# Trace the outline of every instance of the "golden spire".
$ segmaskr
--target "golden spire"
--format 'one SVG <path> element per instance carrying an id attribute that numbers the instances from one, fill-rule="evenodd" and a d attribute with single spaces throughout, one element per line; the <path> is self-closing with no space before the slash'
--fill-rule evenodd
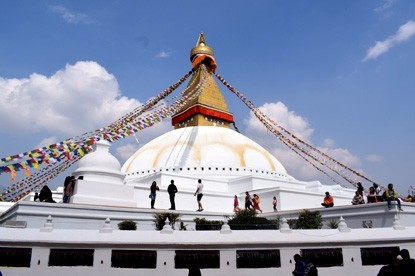
<path id="1" fill-rule="evenodd" d="M 191 51 L 191 55 L 190 56 L 193 68 L 195 68 L 200 65 L 206 66 L 207 70 L 205 78 L 206 82 L 203 89 L 198 96 L 186 104 L 179 112 L 172 116 L 172 125 L 176 128 L 180 128 L 188 126 L 216 126 L 229 128 L 230 124 L 233 123 L 233 115 L 229 111 L 226 101 L 215 80 L 210 70 L 215 70 L 217 67 L 213 56 L 214 52 L 210 47 L 206 45 L 205 39 L 203 33 L 201 33 L 198 38 L 196 45 Z M 189 83 L 188 91 L 193 92 L 204 77 L 201 70 L 196 70 Z"/>
<path id="2" fill-rule="evenodd" d="M 195 47 L 191 50 L 190 57 L 191 62 L 195 54 L 207 54 L 212 56 L 213 58 L 214 54 L 214 52 L 208 45 L 207 47 L 205 40 L 204 35 L 205 34 L 201 33 L 200 34 L 197 41 Z"/>

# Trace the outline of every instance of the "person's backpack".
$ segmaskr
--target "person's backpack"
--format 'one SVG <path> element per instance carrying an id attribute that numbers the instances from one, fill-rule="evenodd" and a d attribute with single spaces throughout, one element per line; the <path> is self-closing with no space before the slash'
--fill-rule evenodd
<path id="1" fill-rule="evenodd" d="M 304 275 L 307 276 L 318 276 L 318 270 L 314 264 L 310 263 L 309 263 L 306 268 L 304 272 Z"/>

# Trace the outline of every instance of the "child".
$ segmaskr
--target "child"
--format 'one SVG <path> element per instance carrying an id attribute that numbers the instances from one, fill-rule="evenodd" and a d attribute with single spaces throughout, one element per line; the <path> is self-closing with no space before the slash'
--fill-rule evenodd
<path id="1" fill-rule="evenodd" d="M 235 195 L 234 198 L 234 212 L 239 212 L 241 210 L 239 206 L 239 201 L 237 195 Z"/>
<path id="2" fill-rule="evenodd" d="M 273 208 L 274 212 L 277 212 L 277 199 L 274 195 L 273 200 Z"/>

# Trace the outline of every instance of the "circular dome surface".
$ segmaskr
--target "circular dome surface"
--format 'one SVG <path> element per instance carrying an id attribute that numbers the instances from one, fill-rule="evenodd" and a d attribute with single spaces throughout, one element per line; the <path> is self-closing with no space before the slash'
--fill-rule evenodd
<path id="1" fill-rule="evenodd" d="M 133 154 L 122 167 L 122 171 L 126 174 L 139 171 L 148 170 L 152 170 L 160 168 L 185 167 L 219 167 L 242 168 L 260 169 L 284 174 L 288 173 L 279 161 L 266 150 L 257 143 L 235 131 L 223 127 L 201 126 L 196 127 L 187 127 L 173 130 L 162 135 L 154 139 L 142 147 Z"/>

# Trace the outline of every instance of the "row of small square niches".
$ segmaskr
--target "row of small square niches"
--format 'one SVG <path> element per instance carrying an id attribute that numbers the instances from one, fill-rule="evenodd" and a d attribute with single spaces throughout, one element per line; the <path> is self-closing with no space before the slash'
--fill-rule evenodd
<path id="1" fill-rule="evenodd" d="M 280 177 L 287 177 L 286 175 L 271 171 L 260 170 L 256 169 L 239 168 L 211 167 L 207 167 L 206 170 L 209 171 L 220 171 L 220 170 L 224 171 L 228 170 L 229 171 L 242 171 L 246 172 L 246 171 L 255 173 L 260 174 L 274 175 Z M 189 167 L 185 168 L 168 168 L 162 169 L 162 168 L 155 170 L 157 169 L 143 171 L 139 171 L 131 173 L 128 173 L 127 176 L 153 173 L 165 171 L 167 172 L 170 171 L 176 172 L 177 171 L 205 171 L 205 167 L 196 167 L 190 168 L 192 167 Z"/>

